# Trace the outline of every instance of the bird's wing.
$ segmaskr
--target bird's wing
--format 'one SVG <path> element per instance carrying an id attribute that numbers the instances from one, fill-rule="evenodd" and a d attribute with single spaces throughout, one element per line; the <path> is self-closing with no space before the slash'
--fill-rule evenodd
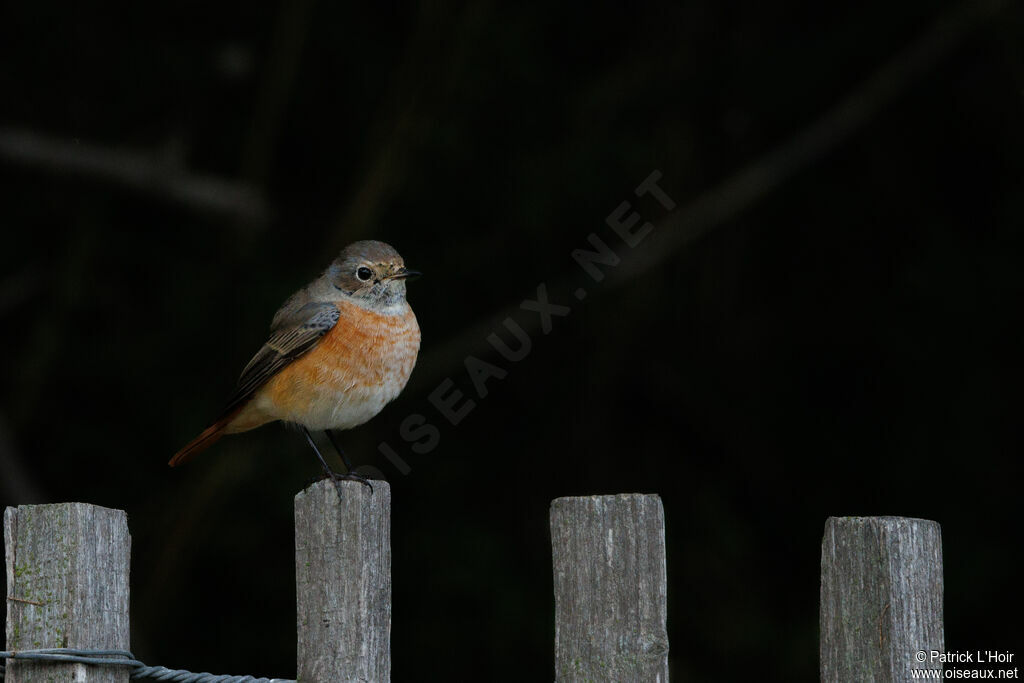
<path id="1" fill-rule="evenodd" d="M 168 463 L 172 467 L 186 463 L 221 438 L 227 425 L 243 408 L 256 391 L 284 367 L 314 347 L 321 338 L 334 327 L 340 316 L 339 310 L 331 303 L 303 303 L 293 296 L 274 319 L 271 336 L 243 371 L 235 393 L 227 407 L 218 419 L 198 436 L 174 455 Z M 298 295 L 305 296 L 304 291 Z"/>
<path id="2" fill-rule="evenodd" d="M 308 303 L 281 319 L 276 319 L 271 336 L 244 369 L 239 379 L 237 388 L 224 413 L 228 413 L 250 399 L 253 393 L 283 368 L 314 347 L 321 338 L 334 327 L 341 314 L 333 303 Z"/>

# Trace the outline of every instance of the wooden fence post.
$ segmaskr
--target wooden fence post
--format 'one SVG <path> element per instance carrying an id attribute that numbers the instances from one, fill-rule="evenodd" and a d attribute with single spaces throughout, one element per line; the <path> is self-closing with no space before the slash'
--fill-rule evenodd
<path id="1" fill-rule="evenodd" d="M 391 672 L 390 634 L 392 589 L 390 524 L 391 494 L 389 485 L 383 481 L 374 481 L 372 494 L 366 485 L 349 481 L 342 482 L 343 497 L 340 501 L 331 480 L 323 480 L 309 487 L 295 497 L 295 520 L 298 656 L 297 679 L 300 683 L 330 683 L 354 681 L 389 681 Z"/>
<path id="2" fill-rule="evenodd" d="M 7 587 L 6 650 L 16 650 L 65 647 L 129 650 L 129 583 L 130 539 L 125 512 L 81 503 L 7 507 L 4 516 Z M 6 683 L 33 683 L 45 681 L 75 681 L 79 683 L 128 683 L 130 670 L 123 666 L 112 666 L 7 660 Z"/>
<path id="3" fill-rule="evenodd" d="M 553 560 L 556 626 L 555 643 L 555 681 L 638 681 L 666 683 L 668 679 L 667 595 L 664 512 L 658 495 L 624 494 L 611 496 L 567 497 L 553 500 L 550 512 Z"/>
<path id="4" fill-rule="evenodd" d="M 943 651 L 943 579 L 940 525 L 934 521 L 895 517 L 831 517 L 826 522 L 821 555 L 820 618 L 820 678 L 823 683 L 858 681 L 888 682 L 909 680 L 911 669 L 941 669 L 941 664 L 930 661 L 931 650 Z"/>

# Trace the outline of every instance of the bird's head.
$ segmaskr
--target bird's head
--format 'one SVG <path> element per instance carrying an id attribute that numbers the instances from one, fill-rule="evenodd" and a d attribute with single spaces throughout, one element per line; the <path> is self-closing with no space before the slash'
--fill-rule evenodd
<path id="1" fill-rule="evenodd" d="M 403 308 L 406 294 L 406 278 L 421 274 L 405 267 L 404 260 L 393 247 L 383 242 L 365 239 L 348 245 L 331 264 L 325 273 L 326 278 L 337 292 L 358 305 L 376 312 L 389 313 L 393 309 Z"/>

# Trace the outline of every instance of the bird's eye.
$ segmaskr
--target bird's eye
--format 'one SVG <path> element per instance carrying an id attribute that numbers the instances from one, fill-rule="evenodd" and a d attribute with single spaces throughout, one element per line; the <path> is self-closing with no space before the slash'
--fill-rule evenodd
<path id="1" fill-rule="evenodd" d="M 370 268 L 362 266 L 357 269 L 356 274 L 357 278 L 361 281 L 367 281 L 371 279 L 373 274 Z"/>

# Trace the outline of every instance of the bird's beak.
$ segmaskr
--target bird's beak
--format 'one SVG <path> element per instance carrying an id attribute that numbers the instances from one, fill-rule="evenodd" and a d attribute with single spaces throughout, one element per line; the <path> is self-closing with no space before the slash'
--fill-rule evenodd
<path id="1" fill-rule="evenodd" d="M 390 280 L 395 279 L 404 279 L 422 275 L 422 273 L 418 271 L 408 269 L 402 266 L 386 278 Z"/>

